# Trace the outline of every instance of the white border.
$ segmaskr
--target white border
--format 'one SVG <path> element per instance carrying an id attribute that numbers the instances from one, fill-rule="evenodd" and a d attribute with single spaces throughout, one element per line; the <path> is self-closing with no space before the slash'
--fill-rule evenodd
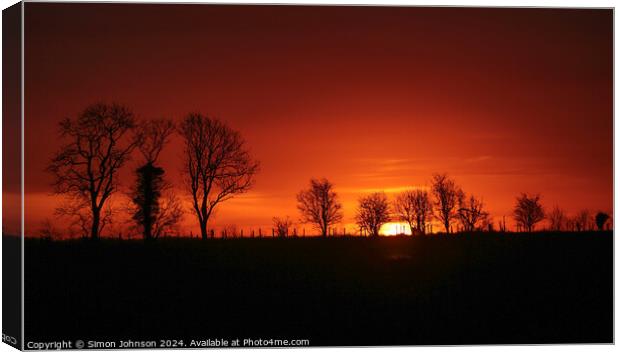
<path id="1" fill-rule="evenodd" d="M 486 7 L 577 7 L 600 8 L 615 8 L 617 1 L 549 0 L 523 0 L 519 1 L 509 0 L 450 0 L 446 1 L 426 0 L 353 0 L 322 1 L 318 0 L 295 0 L 294 4 L 323 5 L 359 5 L 416 6 L 463 6 Z M 542 346 L 528 345 L 513 345 L 509 346 L 494 345 L 490 346 L 428 347 L 372 347 L 368 350 L 405 350 L 432 351 L 470 351 L 474 349 L 481 349 L 487 351 L 493 351 L 498 350 L 515 352 L 536 350 L 545 351 L 582 352 L 586 347 L 588 351 L 605 351 L 617 349 L 615 345 L 546 345 Z M 22 195 L 21 204 L 22 218 L 21 222 L 22 232 L 22 296 L 24 287 L 23 279 L 24 253 L 23 233 L 24 229 L 24 186 L 23 182 L 24 172 L 24 69 L 24 13 L 22 4 L 22 39 L 21 48 L 22 58 L 21 77 L 22 81 L 21 92 L 21 109 L 22 113 L 21 122 L 21 172 L 22 180 L 21 191 Z M 617 95 L 615 87 L 617 58 L 615 54 L 616 43 L 615 28 L 615 18 L 614 21 L 614 185 L 618 180 L 615 171 L 615 164 L 618 147 L 615 143 L 615 136 L 619 129 L 615 123 L 615 110 Z M 145 1 L 133 0 L 128 2 L 141 3 L 241 3 L 237 1 L 212 0 L 205 2 L 192 1 L 158 0 Z M 292 1 L 262 0 L 247 0 L 242 3 L 265 4 L 290 4 Z M 0 0 L 3 9 L 8 7 L 18 2 L 13 0 Z M 10 346 L 0 343 L 0 352 L 15 351 Z M 615 206 L 617 191 L 614 187 L 614 217 L 619 218 Z M 615 276 L 617 263 L 614 256 L 614 288 L 617 293 Z M 0 156 L 2 151 L 2 127 L 0 123 Z M 330 350 L 343 351 L 352 349 L 350 348 L 330 348 Z M 272 351 L 278 349 L 249 349 L 259 351 Z M 618 336 L 617 324 L 614 324 L 614 335 Z M 74 2 L 111 2 L 109 1 L 70 1 Z M 618 311 L 614 299 L 614 317 Z M 614 238 L 614 254 L 618 244 Z M 0 196 L 0 210 L 3 204 Z M 2 227 L 2 220 L 0 216 L 0 230 Z M 23 340 L 23 320 L 22 322 L 22 344 Z M 22 317 L 25 309 L 22 304 Z M 2 166 L 0 162 L 0 175 L 2 171 Z M 3 187 L 0 183 L 0 192 Z M 0 74 L 0 87 L 1 85 L 1 72 Z M 0 292 L 2 286 L 0 281 Z M 310 350 L 314 348 L 306 349 L 301 350 Z"/>

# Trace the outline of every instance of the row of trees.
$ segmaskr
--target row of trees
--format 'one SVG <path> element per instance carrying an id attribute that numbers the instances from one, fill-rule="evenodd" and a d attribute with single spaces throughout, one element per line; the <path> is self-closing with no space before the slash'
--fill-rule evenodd
<path id="1" fill-rule="evenodd" d="M 139 121 L 129 109 L 117 104 L 95 104 L 88 107 L 74 119 L 68 118 L 60 122 L 60 136 L 65 142 L 51 160 L 46 170 L 53 175 L 53 188 L 55 193 L 65 196 L 67 201 L 56 210 L 57 215 L 73 219 L 71 224 L 94 239 L 99 238 L 105 227 L 110 224 L 115 211 L 109 199 L 120 190 L 119 172 L 138 150 L 140 166 L 134 171 L 135 179 L 127 194 L 130 201 L 125 208 L 130 214 L 135 226 L 147 240 L 154 239 L 177 225 L 184 213 L 181 204 L 158 161 L 161 152 L 174 133 L 180 136 L 184 142 L 183 179 L 200 227 L 202 239 L 206 239 L 208 222 L 216 207 L 222 202 L 238 194 L 246 192 L 253 184 L 259 165 L 250 155 L 239 133 L 231 129 L 219 120 L 195 113 L 187 115 L 177 128 L 171 120 L 164 119 Z"/>
<path id="2" fill-rule="evenodd" d="M 474 231 L 488 225 L 489 213 L 485 211 L 482 199 L 466 193 L 451 179 L 445 174 L 434 174 L 430 191 L 418 189 L 405 191 L 397 195 L 394 201 L 390 203 L 386 194 L 379 192 L 370 194 L 359 199 L 355 219 L 361 233 L 377 236 L 382 226 L 386 223 L 395 220 L 407 223 L 412 234 L 425 234 L 431 221 L 435 219 L 443 225 L 446 233 L 452 232 L 452 226 L 454 222 L 458 222 L 464 231 Z M 327 236 L 329 227 L 333 226 L 342 220 L 342 206 L 338 199 L 332 183 L 326 179 L 312 179 L 309 189 L 304 190 L 298 194 L 297 199 L 302 222 L 314 224 L 323 236 Z"/>
<path id="3" fill-rule="evenodd" d="M 557 206 L 556 206 L 548 213 L 548 218 L 550 226 L 550 230 L 555 231 L 586 231 L 595 229 L 604 230 L 610 219 L 610 215 L 604 212 L 598 212 L 593 214 L 587 209 L 582 209 L 578 213 L 571 217 L 567 216 L 563 209 Z"/>
<path id="4" fill-rule="evenodd" d="M 484 225 L 488 218 L 489 213 L 483 210 L 484 204 L 482 200 L 472 195 L 467 195 L 445 174 L 435 174 L 433 177 L 431 191 L 417 189 L 403 192 L 397 195 L 391 205 L 386 194 L 379 192 L 370 194 L 359 199 L 355 219 L 361 233 L 377 236 L 382 226 L 386 223 L 395 220 L 407 223 L 412 234 L 425 234 L 428 230 L 428 224 L 434 219 L 438 220 L 444 227 L 446 233 L 451 233 L 453 221 L 458 221 L 465 231 L 473 231 Z M 338 202 L 336 193 L 333 189 L 333 184 L 325 179 L 319 180 L 313 179 L 310 183 L 310 188 L 299 193 L 297 199 L 302 222 L 311 223 L 320 230 L 322 235 L 326 237 L 328 228 L 340 222 L 342 218 L 342 205 Z"/>
<path id="5" fill-rule="evenodd" d="M 119 173 L 132 157 L 138 156 L 138 166 L 134 171 L 134 182 L 124 193 L 130 201 L 122 209 L 131 214 L 132 227 L 147 240 L 155 239 L 178 225 L 184 213 L 182 205 L 159 162 L 162 151 L 174 135 L 180 137 L 184 145 L 182 174 L 185 188 L 204 240 L 215 233 L 207 228 L 212 215 L 219 204 L 251 189 L 260 165 L 250 154 L 241 135 L 219 120 L 197 113 L 188 114 L 178 126 L 168 119 L 138 120 L 129 109 L 121 105 L 100 103 L 89 106 L 75 118 L 60 121 L 60 133 L 64 142 L 49 163 L 47 171 L 52 174 L 55 193 L 65 196 L 66 201 L 56 211 L 56 215 L 72 219 L 71 226 L 97 240 L 118 209 L 111 204 L 111 197 L 120 191 Z M 461 231 L 475 231 L 493 227 L 482 198 L 466 193 L 446 174 L 434 174 L 429 190 L 417 189 L 401 192 L 391 203 L 384 193 L 373 193 L 359 199 L 355 220 L 362 234 L 378 235 L 382 224 L 395 220 L 407 223 L 412 234 L 425 234 L 431 221 L 438 220 L 446 233 L 452 233 L 454 224 Z M 301 223 L 311 224 L 323 236 L 327 236 L 330 228 L 343 220 L 342 205 L 332 183 L 326 179 L 312 179 L 308 188 L 296 194 Z M 547 217 L 540 203 L 540 196 L 522 194 L 517 200 L 514 211 L 514 218 L 520 228 L 531 232 L 537 224 Z M 554 230 L 570 229 L 579 230 L 589 228 L 589 214 L 580 213 L 576 218 L 568 219 L 557 206 L 548 216 Z M 274 218 L 274 232 L 285 236 L 293 222 L 287 218 Z M 598 213 L 595 222 L 601 229 L 609 218 L 608 214 Z"/>
<path id="6" fill-rule="evenodd" d="M 494 231 L 494 225 L 482 199 L 472 194 L 467 194 L 446 174 L 434 174 L 431 183 L 430 190 L 418 189 L 408 190 L 398 194 L 391 202 L 385 193 L 377 192 L 359 198 L 355 219 L 360 233 L 378 237 L 381 226 L 393 220 L 408 224 L 411 234 L 427 234 L 431 222 L 435 220 L 441 224 L 445 233 L 452 233 L 455 225 L 459 231 L 467 232 L 480 231 Z M 598 230 L 603 230 L 611 216 L 600 211 L 592 218 L 587 210 L 580 211 L 574 218 L 567 218 L 562 210 L 557 206 L 547 215 L 541 203 L 541 195 L 529 195 L 524 193 L 517 197 L 513 211 L 513 217 L 519 230 L 530 232 L 534 231 L 536 225 L 545 219 L 550 219 L 550 230 L 557 231 L 567 230 L 574 231 L 593 230 L 595 223 Z M 297 196 L 298 206 L 302 223 L 310 223 L 324 236 L 328 235 L 329 228 L 339 223 L 343 217 L 341 204 L 331 182 L 326 179 L 311 179 L 309 188 L 300 192 Z M 274 227 L 280 236 L 285 236 L 292 224 L 288 217 L 284 218 L 274 217 Z M 505 219 L 500 225 L 500 231 L 506 231 Z"/>

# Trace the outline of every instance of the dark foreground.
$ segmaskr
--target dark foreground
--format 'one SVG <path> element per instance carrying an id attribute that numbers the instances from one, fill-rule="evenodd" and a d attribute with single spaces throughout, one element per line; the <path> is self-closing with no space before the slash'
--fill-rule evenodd
<path id="1" fill-rule="evenodd" d="M 505 344 L 522 343 L 611 343 L 613 339 L 613 251 L 612 233 L 540 234 L 530 235 L 495 235 L 487 234 L 447 237 L 369 239 L 365 238 L 246 239 L 205 241 L 170 239 L 147 245 L 140 242 L 103 241 L 97 244 L 85 242 L 44 242 L 29 239 L 26 244 L 25 319 L 25 341 L 75 340 L 183 339 L 186 348 L 191 339 L 202 340 L 219 338 L 308 339 L 311 345 Z"/>

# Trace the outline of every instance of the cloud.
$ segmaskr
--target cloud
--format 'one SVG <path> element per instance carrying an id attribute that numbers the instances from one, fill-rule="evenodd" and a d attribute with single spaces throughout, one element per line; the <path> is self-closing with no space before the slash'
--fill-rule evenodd
<path id="1" fill-rule="evenodd" d="M 340 193 L 351 194 L 358 194 L 369 193 L 382 192 L 390 194 L 391 193 L 397 193 L 409 190 L 414 190 L 418 189 L 423 190 L 429 190 L 428 186 L 408 185 L 404 186 L 384 187 L 380 187 L 372 188 L 374 187 L 364 188 L 348 188 L 340 189 Z"/>

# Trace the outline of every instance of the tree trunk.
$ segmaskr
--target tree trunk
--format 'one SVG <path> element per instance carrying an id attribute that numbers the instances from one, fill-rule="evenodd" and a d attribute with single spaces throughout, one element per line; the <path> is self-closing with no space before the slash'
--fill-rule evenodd
<path id="1" fill-rule="evenodd" d="M 201 236 L 202 240 L 206 240 L 208 239 L 207 226 L 207 222 L 206 220 L 200 222 L 200 226 Z"/>
<path id="2" fill-rule="evenodd" d="M 144 235 L 145 240 L 150 240 L 152 237 L 152 212 L 155 202 L 153 185 L 154 179 L 154 166 L 149 162 L 148 164 L 141 168 L 139 172 L 142 174 L 143 192 L 144 199 L 142 206 L 143 219 Z"/>
<path id="3" fill-rule="evenodd" d="M 96 241 L 99 237 L 100 216 L 100 211 L 99 211 L 95 209 L 93 211 L 92 225 L 91 230 L 91 239 Z"/>
<path id="4" fill-rule="evenodd" d="M 152 239 L 152 225 L 150 219 L 149 220 L 150 215 L 149 213 L 148 215 L 149 217 L 145 217 L 144 230 L 144 236 L 145 240 L 149 240 Z"/>
<path id="5" fill-rule="evenodd" d="M 377 226 L 373 226 L 372 231 L 372 233 L 373 237 L 378 238 L 379 234 L 379 228 Z"/>

